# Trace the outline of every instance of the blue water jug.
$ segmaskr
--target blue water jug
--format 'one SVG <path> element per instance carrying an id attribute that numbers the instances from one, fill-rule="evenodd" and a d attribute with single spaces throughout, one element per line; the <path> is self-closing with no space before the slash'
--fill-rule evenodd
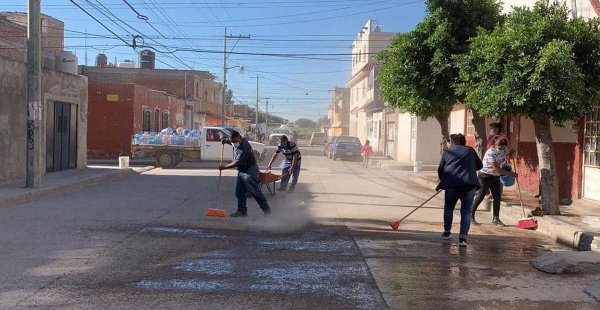
<path id="1" fill-rule="evenodd" d="M 515 179 L 514 177 L 510 176 L 501 176 L 500 179 L 501 183 L 505 186 L 509 186 L 509 187 L 514 185 L 516 180 Z M 501 168 L 504 170 L 510 172 L 512 172 L 512 167 L 508 165 L 505 166 Z"/>

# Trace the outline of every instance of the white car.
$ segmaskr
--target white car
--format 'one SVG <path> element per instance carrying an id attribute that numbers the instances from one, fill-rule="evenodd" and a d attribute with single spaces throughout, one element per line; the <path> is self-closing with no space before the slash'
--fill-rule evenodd
<path id="1" fill-rule="evenodd" d="M 278 128 L 280 129 L 274 129 L 269 137 L 268 144 L 271 145 L 278 145 L 280 140 L 281 136 L 286 135 L 289 139 L 291 134 L 290 130 L 286 129 Z"/>

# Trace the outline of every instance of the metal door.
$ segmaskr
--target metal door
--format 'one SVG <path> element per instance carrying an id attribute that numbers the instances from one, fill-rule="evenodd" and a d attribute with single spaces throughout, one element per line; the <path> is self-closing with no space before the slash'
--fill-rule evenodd
<path id="1" fill-rule="evenodd" d="M 72 104 L 60 102 L 54 102 L 53 109 L 51 104 L 49 111 L 52 111 L 48 118 L 47 132 L 46 165 L 46 172 L 52 172 L 76 168 L 77 164 L 77 106 Z"/>
<path id="2" fill-rule="evenodd" d="M 585 120 L 584 143 L 584 167 L 583 176 L 584 180 L 583 197 L 589 199 L 600 201 L 600 183 L 597 181 L 600 180 L 600 105 L 597 105 L 593 110 L 592 114 L 588 115 Z"/>

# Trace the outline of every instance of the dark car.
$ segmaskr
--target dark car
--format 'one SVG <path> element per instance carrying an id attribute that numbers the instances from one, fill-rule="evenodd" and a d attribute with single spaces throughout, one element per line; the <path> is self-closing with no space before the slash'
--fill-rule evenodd
<path id="1" fill-rule="evenodd" d="M 334 160 L 341 159 L 348 159 L 356 161 L 361 161 L 361 151 L 362 145 L 360 141 L 357 137 L 347 136 L 340 136 L 335 138 L 328 148 L 328 157 Z"/>

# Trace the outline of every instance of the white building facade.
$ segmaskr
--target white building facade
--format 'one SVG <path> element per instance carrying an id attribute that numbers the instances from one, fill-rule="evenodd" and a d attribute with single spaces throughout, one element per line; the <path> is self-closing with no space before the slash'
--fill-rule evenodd
<path id="1" fill-rule="evenodd" d="M 380 96 L 379 83 L 375 80 L 379 71 L 379 64 L 375 59 L 376 54 L 386 48 L 391 40 L 397 34 L 386 32 L 382 32 L 379 26 L 372 20 L 368 20 L 359 33 L 356 40 L 352 43 L 352 73 L 350 78 L 347 83 L 347 87 L 350 88 L 350 104 L 349 135 L 358 137 L 362 143 L 369 139 L 375 152 L 379 154 L 385 154 L 386 142 L 385 133 L 386 129 L 385 116 L 385 105 Z"/>

